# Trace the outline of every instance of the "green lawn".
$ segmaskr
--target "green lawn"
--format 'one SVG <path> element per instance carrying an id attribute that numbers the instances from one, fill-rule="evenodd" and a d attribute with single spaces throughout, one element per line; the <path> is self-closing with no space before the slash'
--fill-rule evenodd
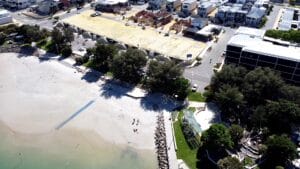
<path id="1" fill-rule="evenodd" d="M 188 100 L 191 101 L 205 102 L 206 98 L 200 93 L 198 92 L 194 92 L 190 91 L 188 95 Z"/>
<path id="2" fill-rule="evenodd" d="M 196 160 L 197 149 L 192 150 L 189 146 L 185 139 L 184 135 L 181 129 L 181 120 L 183 116 L 183 112 L 181 110 L 178 115 L 178 121 L 174 122 L 175 137 L 176 137 L 177 150 L 176 155 L 177 153 L 177 158 L 180 159 L 184 160 L 184 161 L 190 168 L 191 169 L 196 169 L 196 164 L 197 158 Z"/>

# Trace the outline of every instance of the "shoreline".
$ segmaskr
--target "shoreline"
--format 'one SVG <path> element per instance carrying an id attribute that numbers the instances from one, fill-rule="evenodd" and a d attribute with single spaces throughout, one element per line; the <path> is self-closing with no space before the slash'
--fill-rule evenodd
<path id="1" fill-rule="evenodd" d="M 112 91 L 107 89 L 108 84 L 101 80 L 89 82 L 85 74 L 83 74 L 75 69 L 62 64 L 54 60 L 42 61 L 34 56 L 26 56 L 18 57 L 18 53 L 2 53 L 0 56 L 0 97 L 4 99 L 0 104 L 2 110 L 0 113 L 0 119 L 14 137 L 25 137 L 29 145 L 36 143 L 38 137 L 44 138 L 44 140 L 51 140 L 51 136 L 59 135 L 62 142 L 69 135 L 68 132 L 74 133 L 93 133 L 92 136 L 86 136 L 85 139 L 90 141 L 90 137 L 96 137 L 112 146 L 119 146 L 131 149 L 135 152 L 148 151 L 152 154 L 150 159 L 156 159 L 154 140 L 154 132 L 156 125 L 156 112 L 148 108 L 144 107 L 142 99 L 131 98 L 123 94 L 120 88 L 110 83 L 109 88 L 115 89 Z M 54 129 L 60 124 L 66 122 L 59 130 Z M 139 124 L 132 124 L 133 119 L 139 120 Z M 82 134 L 75 136 L 75 138 L 81 138 Z M 93 100 L 93 104 L 86 104 Z M 0 131 L 3 126 L 0 125 Z M 135 128 L 138 132 L 134 132 Z M 17 138 L 14 142 L 18 142 Z"/>

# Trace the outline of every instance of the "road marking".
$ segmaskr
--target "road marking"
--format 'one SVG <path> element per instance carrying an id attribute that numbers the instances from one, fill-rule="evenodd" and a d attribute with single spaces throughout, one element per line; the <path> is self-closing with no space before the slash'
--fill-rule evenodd
<path id="1" fill-rule="evenodd" d="M 73 114 L 67 119 L 61 123 L 56 127 L 54 128 L 57 130 L 61 129 L 61 128 L 74 118 L 86 109 L 92 104 L 96 101 L 94 100 L 92 100 L 90 101 L 76 112 Z"/>

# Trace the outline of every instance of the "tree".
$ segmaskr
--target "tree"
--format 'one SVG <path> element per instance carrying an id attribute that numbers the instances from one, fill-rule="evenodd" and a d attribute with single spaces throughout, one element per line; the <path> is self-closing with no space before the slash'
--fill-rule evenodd
<path id="1" fill-rule="evenodd" d="M 269 68 L 258 68 L 250 72 L 245 76 L 244 80 L 242 93 L 244 94 L 245 98 L 250 106 L 255 105 L 264 104 L 266 99 L 273 100 L 274 100 L 278 98 L 280 89 L 283 85 L 284 83 L 281 77 Z"/>
<path id="2" fill-rule="evenodd" d="M 40 27 L 37 25 L 32 26 L 30 25 L 22 25 L 19 29 L 18 33 L 24 36 L 24 38 L 25 42 L 29 43 L 34 42 L 36 42 L 46 38 L 48 33 L 44 30 L 40 30 Z"/>
<path id="3" fill-rule="evenodd" d="M 243 67 L 235 67 L 231 65 L 227 65 L 223 67 L 222 71 L 216 73 L 213 77 L 211 81 L 211 87 L 213 91 L 217 91 L 220 88 L 225 84 L 227 84 L 231 86 L 235 86 L 239 88 L 243 82 L 244 78 L 247 73 L 247 70 Z"/>
<path id="4" fill-rule="evenodd" d="M 226 84 L 222 86 L 221 87 L 215 94 L 215 99 L 222 111 L 222 115 L 225 117 L 234 118 L 235 121 L 241 117 L 241 111 L 243 108 L 245 103 L 243 99 L 244 99 L 244 97 L 237 87 L 232 87 Z"/>
<path id="5" fill-rule="evenodd" d="M 229 130 L 230 134 L 233 142 L 234 142 L 235 145 L 238 145 L 240 141 L 243 137 L 243 134 L 244 130 L 241 126 L 234 124 L 229 128 Z"/>
<path id="6" fill-rule="evenodd" d="M 147 83 L 146 81 L 148 88 L 152 91 L 161 92 L 173 96 L 177 95 L 179 99 L 184 99 L 186 96 L 188 91 L 187 91 L 189 87 L 189 84 L 187 80 L 183 79 L 182 75 L 183 71 L 181 67 L 175 64 L 175 62 L 171 61 L 165 61 L 161 62 L 159 61 L 151 61 L 149 64 L 147 72 Z"/>
<path id="7" fill-rule="evenodd" d="M 275 135 L 271 136 L 270 136 L 266 142 L 267 148 L 266 154 L 268 162 L 270 162 L 268 164 L 274 166 L 271 168 L 273 168 L 278 165 L 280 165 L 285 166 L 286 162 L 287 162 L 290 160 L 294 160 L 296 157 L 297 153 L 295 144 L 286 136 L 284 135 L 281 136 Z"/>
<path id="8" fill-rule="evenodd" d="M 104 71 L 104 72 L 108 71 L 109 68 L 111 64 L 112 60 L 118 53 L 118 52 L 117 48 L 113 45 L 106 45 L 97 43 L 95 49 L 94 51 L 93 49 L 94 55 L 93 62 L 97 65 L 98 69 Z"/>
<path id="9" fill-rule="evenodd" d="M 64 27 L 63 32 L 65 39 L 66 42 L 70 43 L 74 40 L 74 36 L 73 31 L 69 28 L 65 28 Z"/>
<path id="10" fill-rule="evenodd" d="M 265 112 L 261 112 L 266 115 L 266 125 L 272 133 L 290 133 L 292 125 L 295 124 L 299 124 L 300 120 L 300 109 L 297 104 L 295 104 L 289 101 L 283 100 L 278 101 L 280 102 L 273 102 L 275 101 L 268 102 L 266 106 L 265 107 Z"/>
<path id="11" fill-rule="evenodd" d="M 175 95 L 177 96 L 177 99 L 182 100 L 184 100 L 187 96 L 189 92 L 190 83 L 189 80 L 186 79 L 182 77 L 180 77 L 176 79 L 172 84 L 173 85 L 172 87 L 174 90 L 175 91 L 174 94 Z"/>
<path id="12" fill-rule="evenodd" d="M 121 54 L 114 57 L 112 62 L 111 69 L 113 73 L 115 78 L 129 82 L 134 83 L 138 83 L 140 80 L 142 76 L 142 69 L 146 66 L 147 60 L 145 53 L 137 49 L 135 49 L 129 48 L 126 52 Z"/>
<path id="13" fill-rule="evenodd" d="M 300 105 L 300 88 L 296 86 L 286 85 L 284 85 L 280 90 L 280 98 L 283 99 L 290 101 L 299 105 Z"/>
<path id="14" fill-rule="evenodd" d="M 204 147 L 210 150 L 217 150 L 215 151 L 223 150 L 229 148 L 230 150 L 233 146 L 233 144 L 231 136 L 227 127 L 222 124 L 213 124 L 207 131 L 203 132 L 203 134 L 201 138 Z"/>
<path id="15" fill-rule="evenodd" d="M 61 49 L 61 53 L 63 57 L 69 57 L 72 53 L 72 49 L 70 45 L 66 45 Z"/>
<path id="16" fill-rule="evenodd" d="M 228 156 L 229 157 L 226 157 L 218 161 L 218 163 L 217 163 L 219 168 L 222 169 L 244 169 L 244 166 L 242 164 L 237 158 Z"/>
<path id="17" fill-rule="evenodd" d="M 51 48 L 51 52 L 56 52 L 57 54 L 60 53 L 61 47 L 64 43 L 65 39 L 62 33 L 58 28 L 54 27 L 54 28 L 51 33 L 51 37 L 53 46 Z"/>

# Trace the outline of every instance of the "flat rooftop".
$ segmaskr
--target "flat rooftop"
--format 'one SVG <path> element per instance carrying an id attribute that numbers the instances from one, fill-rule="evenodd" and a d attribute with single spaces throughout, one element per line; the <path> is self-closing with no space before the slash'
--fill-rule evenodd
<path id="1" fill-rule="evenodd" d="M 67 23 L 98 35 L 103 36 L 128 45 L 133 46 L 139 47 L 147 50 L 156 52 L 167 56 L 182 60 L 186 60 L 191 59 L 186 56 L 192 54 L 192 60 L 198 56 L 203 52 L 207 45 L 205 43 L 197 41 L 184 37 L 172 34 L 168 36 L 164 36 L 164 32 L 160 34 L 157 30 L 147 27 L 144 31 L 141 27 L 133 25 L 126 26 L 124 22 L 115 18 L 102 17 L 90 17 L 90 14 L 94 13 L 94 11 L 90 10 L 77 15 L 68 18 L 63 20 L 63 22 Z"/>
<path id="2" fill-rule="evenodd" d="M 247 27 L 241 26 L 236 30 L 235 35 L 239 34 L 243 34 L 247 35 L 252 36 L 263 38 L 266 31 L 264 30 Z"/>
<path id="3" fill-rule="evenodd" d="M 289 46 L 285 46 L 273 44 L 272 42 L 264 41 L 262 38 L 256 37 L 251 36 L 243 34 L 238 34 L 234 36 L 233 36 L 228 43 L 228 45 L 238 46 L 243 48 L 243 51 L 246 51 L 260 54 L 265 55 L 267 55 L 283 59 L 291 60 L 295 61 L 300 62 L 300 49 L 299 47 Z"/>

